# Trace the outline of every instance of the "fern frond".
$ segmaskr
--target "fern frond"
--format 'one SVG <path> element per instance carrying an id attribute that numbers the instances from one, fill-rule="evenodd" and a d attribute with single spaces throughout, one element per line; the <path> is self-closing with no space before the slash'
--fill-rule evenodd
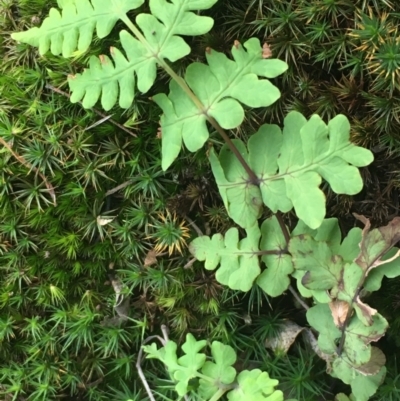
<path id="1" fill-rule="evenodd" d="M 98 38 L 104 38 L 110 33 L 118 20 L 123 19 L 128 11 L 135 9 L 142 5 L 144 0 L 78 0 L 74 1 L 65 1 L 58 4 L 63 6 L 61 12 L 54 8 L 51 8 L 49 15 L 44 21 L 41 27 L 35 27 L 23 32 L 13 33 L 12 38 L 18 41 L 26 43 L 39 48 L 40 55 L 43 55 L 50 50 L 52 54 L 57 55 L 61 54 L 65 57 L 70 57 L 77 49 L 80 53 L 86 51 L 92 42 L 93 33 L 96 28 Z"/>
<path id="2" fill-rule="evenodd" d="M 244 120 L 244 111 L 239 102 L 251 107 L 265 107 L 274 103 L 280 96 L 280 91 L 267 79 L 259 80 L 258 76 L 269 78 L 274 78 L 286 71 L 288 65 L 279 59 L 263 59 L 263 50 L 258 39 L 253 38 L 241 45 L 237 41 L 232 49 L 233 61 L 221 53 L 210 50 L 206 54 L 208 65 L 193 63 L 188 67 L 185 77 L 187 84 L 201 102 L 201 109 L 188 97 L 184 91 L 175 81 L 171 81 L 169 97 L 164 94 L 154 95 L 154 100 L 162 109 L 164 113 L 161 118 L 162 136 L 162 166 L 164 170 L 168 168 L 178 155 L 183 141 L 190 152 L 194 152 L 201 148 L 209 137 L 209 133 L 206 124 L 207 119 L 214 118 L 222 128 L 228 129 L 237 128 Z"/>
<path id="3" fill-rule="evenodd" d="M 156 76 L 157 64 L 168 68 L 164 62 L 165 58 L 173 62 L 182 58 L 190 53 L 190 47 L 179 35 L 199 35 L 207 33 L 213 27 L 213 20 L 209 17 L 197 15 L 190 11 L 210 8 L 218 0 L 174 0 L 171 4 L 165 0 L 153 0 L 149 2 L 152 14 L 140 14 L 135 18 L 140 30 L 125 16 L 121 18 L 131 30 L 136 38 L 123 29 L 120 33 L 121 44 L 126 54 L 126 58 L 121 51 L 113 47 L 111 49 L 111 55 L 113 62 L 106 56 L 92 57 L 90 61 L 90 68 L 79 74 L 68 79 L 72 91 L 71 102 L 77 102 L 83 99 L 82 103 L 85 108 L 89 108 L 95 105 L 102 93 L 102 105 L 105 110 L 111 109 L 118 100 L 119 93 L 119 107 L 128 108 L 134 99 L 135 79 L 135 72 L 137 76 L 137 85 L 139 90 L 144 93 L 148 91 L 155 81 Z"/>
<path id="4" fill-rule="evenodd" d="M 226 208 L 231 218 L 243 228 L 251 227 L 258 220 L 262 202 L 275 213 L 279 210 L 288 213 L 294 206 L 297 216 L 310 227 L 317 228 L 323 221 L 325 214 L 325 196 L 319 188 L 323 177 L 328 182 L 335 193 L 356 195 L 361 190 L 363 184 L 358 168 L 372 163 L 373 156 L 370 151 L 357 147 L 349 142 L 350 126 L 346 117 L 339 114 L 326 125 L 319 116 L 314 115 L 308 121 L 300 113 L 292 112 L 285 118 L 283 134 L 277 125 L 264 125 L 248 140 L 248 151 L 242 141 L 234 140 L 235 145 L 259 179 L 259 187 L 250 184 L 245 171 L 233 154 L 225 145 L 218 156 L 213 149 L 210 153 L 210 163 Z"/>

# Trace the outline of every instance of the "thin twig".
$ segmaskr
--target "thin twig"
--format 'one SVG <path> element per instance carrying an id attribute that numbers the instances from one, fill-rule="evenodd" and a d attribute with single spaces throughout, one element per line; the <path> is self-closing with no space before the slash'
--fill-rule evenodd
<path id="1" fill-rule="evenodd" d="M 198 235 L 198 236 L 202 236 L 204 235 L 201 230 L 197 225 L 190 217 L 186 216 L 185 215 L 185 219 L 189 222 L 189 224 L 193 226 L 194 229 Z"/>
<path id="2" fill-rule="evenodd" d="M 165 324 L 161 325 L 161 329 L 163 337 L 156 335 L 148 337 L 144 340 L 138 354 L 138 358 L 137 360 L 136 367 L 138 371 L 139 376 L 144 386 L 149 397 L 150 401 L 156 401 L 150 387 L 144 374 L 141 365 L 142 360 L 143 356 L 143 346 L 154 339 L 159 340 L 164 347 L 169 340 L 168 332 L 168 328 Z M 188 397 L 184 394 L 184 400 L 189 401 Z"/>
<path id="3" fill-rule="evenodd" d="M 150 336 L 148 337 L 143 341 L 139 351 L 137 360 L 136 365 L 137 370 L 140 378 L 147 393 L 149 397 L 150 401 L 156 401 L 150 387 L 144 374 L 141 366 L 143 355 L 143 346 L 154 339 L 156 339 L 160 341 L 163 346 L 165 345 L 165 339 L 157 335 L 153 335 L 155 336 Z"/>
<path id="4" fill-rule="evenodd" d="M 134 180 L 132 179 L 127 181 L 126 181 L 123 183 L 112 189 L 108 190 L 105 194 L 105 196 L 108 196 L 113 194 L 126 187 L 132 183 L 133 183 Z"/>
<path id="5" fill-rule="evenodd" d="M 53 205 L 55 206 L 57 205 L 55 191 L 53 185 L 49 182 L 44 174 L 40 172 L 38 168 L 34 166 L 29 162 L 22 156 L 18 155 L 6 141 L 2 138 L 0 138 L 0 142 L 3 146 L 7 148 L 16 160 L 26 167 L 31 171 L 33 171 L 42 178 L 43 181 L 45 185 L 48 190 L 51 197 L 53 201 Z"/>
<path id="6" fill-rule="evenodd" d="M 89 109 L 91 110 L 96 114 L 103 118 L 101 119 L 107 120 L 111 123 L 134 137 L 138 136 L 132 132 L 124 126 L 114 120 L 109 116 L 94 108 Z M 70 94 L 59 89 L 49 84 L 44 85 L 46 88 L 51 90 L 66 97 L 70 98 Z M 82 105 L 82 102 L 78 102 L 78 103 Z M 93 126 L 92 124 L 91 129 Z"/>
<path id="7" fill-rule="evenodd" d="M 185 264 L 183 268 L 186 269 L 190 268 L 193 264 L 193 263 L 197 261 L 197 258 L 193 257 L 195 258 L 192 258 L 189 262 Z"/>
<path id="8" fill-rule="evenodd" d="M 104 122 L 105 122 L 110 119 L 111 119 L 112 115 L 108 115 L 110 116 L 107 116 L 98 121 L 86 128 L 85 129 L 84 131 L 87 131 L 91 129 L 96 127 L 96 126 L 100 125 Z"/>
<path id="9" fill-rule="evenodd" d="M 161 325 L 161 329 L 165 343 L 169 341 L 169 330 L 167 326 L 163 324 Z"/>
<path id="10" fill-rule="evenodd" d="M 300 296 L 292 286 L 291 284 L 288 288 L 289 290 L 302 307 L 306 310 L 310 309 L 310 307 L 302 300 Z"/>

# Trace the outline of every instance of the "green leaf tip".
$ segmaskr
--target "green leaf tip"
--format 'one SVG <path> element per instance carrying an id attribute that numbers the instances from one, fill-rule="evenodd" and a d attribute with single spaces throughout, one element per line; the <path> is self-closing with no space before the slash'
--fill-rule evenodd
<path id="1" fill-rule="evenodd" d="M 52 54 L 57 55 L 61 54 L 65 57 L 71 57 L 76 50 L 83 52 L 87 50 L 92 42 L 93 34 L 95 28 L 98 38 L 104 38 L 109 34 L 118 20 L 124 18 L 128 12 L 141 6 L 145 0 L 76 0 L 74 1 L 65 1 L 59 4 L 62 8 L 61 12 L 55 8 L 50 9 L 49 16 L 45 19 L 40 27 L 35 27 L 23 32 L 14 33 L 10 36 L 15 40 L 20 41 L 39 48 L 39 52 L 42 56 L 50 50 Z"/>
<path id="2" fill-rule="evenodd" d="M 209 378 L 213 379 L 213 384 L 210 380 L 200 379 L 198 392 L 200 397 L 205 400 L 211 399 L 214 394 L 218 392 L 221 383 L 224 385 L 228 385 L 234 382 L 236 375 L 236 369 L 232 366 L 236 361 L 236 354 L 233 348 L 227 345 L 225 345 L 215 340 L 211 345 L 211 352 L 214 361 L 206 361 L 201 371 L 203 375 L 207 376 Z"/>
<path id="3" fill-rule="evenodd" d="M 177 381 L 175 388 L 178 394 L 182 396 L 187 393 L 188 389 L 189 380 L 196 377 L 197 372 L 205 363 L 206 359 L 206 355 L 200 352 L 207 344 L 206 340 L 197 341 L 191 333 L 188 333 L 185 342 L 181 347 L 184 353 L 184 355 L 178 358 L 177 353 L 177 343 L 168 340 L 164 347 L 158 349 L 155 343 L 142 347 L 147 354 L 147 358 L 156 358 L 163 362 L 166 366 L 169 373 Z"/>
<path id="4" fill-rule="evenodd" d="M 233 61 L 222 53 L 208 49 L 206 55 L 208 65 L 195 62 L 188 67 L 184 78 L 190 89 L 201 103 L 201 108 L 192 101 L 184 90 L 175 81 L 171 81 L 169 95 L 160 94 L 153 97 L 154 101 L 162 108 L 163 114 L 161 118 L 162 138 L 162 167 L 165 171 L 178 156 L 183 142 L 189 151 L 194 152 L 201 148 L 210 136 L 206 121 L 212 118 L 216 120 L 223 129 L 232 129 L 237 127 L 244 121 L 244 111 L 241 103 L 251 107 L 267 107 L 280 98 L 280 90 L 270 82 L 268 78 L 273 78 L 285 72 L 288 67 L 286 63 L 280 60 L 263 58 L 263 51 L 258 39 L 253 38 L 245 42 L 243 46 L 237 41 L 232 48 Z"/>
<path id="5" fill-rule="evenodd" d="M 266 268 L 257 279 L 256 283 L 269 295 L 275 297 L 284 293 L 288 288 L 290 284 L 290 275 L 294 269 L 291 256 L 287 253 L 283 253 L 287 246 L 286 241 L 281 228 L 276 217 L 275 216 L 265 220 L 262 224 L 261 229 L 262 237 L 260 243 L 260 249 L 263 251 L 273 250 L 277 252 L 276 254 L 271 254 L 263 255 L 262 259 L 266 266 Z"/>
<path id="6" fill-rule="evenodd" d="M 207 236 L 198 237 L 190 244 L 189 249 L 192 254 L 200 261 L 205 261 L 205 268 L 208 270 L 213 270 L 220 266 L 216 273 L 216 278 L 219 283 L 229 286 L 232 289 L 244 291 L 249 291 L 252 286 L 255 279 L 260 273 L 259 259 L 257 253 L 259 250 L 258 245 L 260 237 L 260 232 L 258 226 L 254 225 L 251 229 L 246 230 L 247 234 L 246 238 L 239 240 L 239 233 L 237 228 L 230 228 L 226 233 L 224 238 L 221 234 L 216 234 L 211 238 Z"/>
<path id="7" fill-rule="evenodd" d="M 283 131 L 276 125 L 263 125 L 249 140 L 247 150 L 242 142 L 236 141 L 251 169 L 256 173 L 260 183 L 259 187 L 252 188 L 247 174 L 232 157 L 228 160 L 225 156 L 227 149 L 226 145 L 222 148 L 219 157 L 210 156 L 210 160 L 221 195 L 225 202 L 228 212 L 238 225 L 245 226 L 254 224 L 258 217 L 255 213 L 250 213 L 254 205 L 263 203 L 275 213 L 279 211 L 286 213 L 294 207 L 297 216 L 313 229 L 319 228 L 325 216 L 325 197 L 320 187 L 323 178 L 330 184 L 333 191 L 339 194 L 354 195 L 362 189 L 363 183 L 358 167 L 366 166 L 373 161 L 373 154 L 368 150 L 350 143 L 350 126 L 346 117 L 342 115 L 337 116 L 326 125 L 319 116 L 313 115 L 308 121 L 299 112 L 290 112 L 285 119 Z M 240 207 L 253 217 L 247 218 L 245 222 L 237 218 L 233 208 L 237 209 Z M 247 196 L 238 197 L 238 191 L 248 191 L 252 189 L 251 204 Z"/>
<path id="8" fill-rule="evenodd" d="M 257 369 L 250 370 L 252 371 L 245 370 L 239 373 L 237 378 L 238 384 L 236 388 L 228 393 L 227 399 L 231 401 L 283 401 L 284 397 L 282 391 L 274 389 L 278 385 L 278 381 L 270 378 L 268 374 Z"/>

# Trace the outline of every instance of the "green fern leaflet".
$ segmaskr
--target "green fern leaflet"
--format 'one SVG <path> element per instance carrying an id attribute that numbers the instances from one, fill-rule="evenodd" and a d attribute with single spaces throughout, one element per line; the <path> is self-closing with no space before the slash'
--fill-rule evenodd
<path id="1" fill-rule="evenodd" d="M 43 55 L 50 50 L 52 54 L 57 55 L 62 54 L 63 57 L 70 57 L 75 51 L 84 52 L 89 48 L 93 38 L 93 33 L 96 28 L 97 37 L 104 38 L 109 34 L 118 20 L 126 18 L 126 13 L 141 6 L 145 0 L 75 0 L 73 1 L 65 1 L 58 4 L 63 6 L 61 12 L 54 8 L 51 8 L 49 15 L 44 21 L 41 27 L 35 27 L 24 32 L 12 33 L 12 38 L 18 41 L 26 43 L 39 48 L 40 55 Z"/>

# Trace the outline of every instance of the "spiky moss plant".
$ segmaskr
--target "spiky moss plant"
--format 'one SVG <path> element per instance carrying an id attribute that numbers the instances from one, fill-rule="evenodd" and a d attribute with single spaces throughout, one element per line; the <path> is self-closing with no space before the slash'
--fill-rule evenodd
<path id="1" fill-rule="evenodd" d="M 385 223 L 397 213 L 398 177 L 391 171 L 399 163 L 400 145 L 400 52 L 399 31 L 400 3 L 392 0 L 236 0 L 226 0 L 218 3 L 215 11 L 216 29 L 203 40 L 204 45 L 213 44 L 213 49 L 222 50 L 235 39 L 241 40 L 255 35 L 270 45 L 273 56 L 288 61 L 289 71 L 275 81 L 283 96 L 273 106 L 261 111 L 252 110 L 251 117 L 238 135 L 254 132 L 254 127 L 267 121 L 281 122 L 286 112 L 296 110 L 307 116 L 315 113 L 327 120 L 338 114 L 345 114 L 350 120 L 352 128 L 352 141 L 373 150 L 375 154 L 375 163 L 363 171 L 366 189 L 359 197 L 350 199 L 329 197 L 333 214 L 344 218 L 349 210 L 365 213 L 378 224 Z"/>
<path id="2" fill-rule="evenodd" d="M 135 358 L 144 334 L 158 329 L 161 323 L 167 323 L 174 337 L 179 338 L 189 329 L 224 338 L 243 324 L 240 311 L 248 302 L 222 290 L 210 274 L 184 266 L 190 261 L 184 244 L 188 234 L 196 235 L 185 215 L 196 220 L 203 210 L 220 206 L 211 196 L 214 190 L 204 174 L 205 155 L 200 153 L 195 157 L 184 155 L 168 174 L 161 173 L 160 164 L 160 141 L 157 135 L 159 110 L 145 97 L 138 97 L 134 105 L 123 113 L 118 107 L 108 114 L 114 122 L 71 103 L 58 89 L 67 91 L 66 76 L 85 65 L 91 53 L 98 54 L 117 41 L 116 35 L 94 44 L 90 54 L 78 54 L 71 61 L 49 56 L 41 58 L 33 48 L 10 41 L 10 33 L 39 23 L 54 3 L 46 1 L 6 0 L 0 3 L 0 141 L 0 360 L 0 398 L 7 400 L 50 400 L 62 397 L 66 399 L 109 400 L 146 399 L 136 387 Z M 104 319 L 113 314 L 115 294 L 108 280 L 108 269 L 111 263 L 131 293 L 131 321 L 117 327 L 104 324 Z M 157 247 L 172 254 L 159 257 L 156 264 L 144 267 L 146 252 Z M 163 397 L 174 397 L 173 386 L 168 387 L 161 381 L 153 387 Z M 149 364 L 147 374 L 156 378 L 160 367 Z M 215 222 L 220 214 L 225 219 L 224 212 L 214 213 Z M 177 209 L 181 215 L 174 217 Z"/>

